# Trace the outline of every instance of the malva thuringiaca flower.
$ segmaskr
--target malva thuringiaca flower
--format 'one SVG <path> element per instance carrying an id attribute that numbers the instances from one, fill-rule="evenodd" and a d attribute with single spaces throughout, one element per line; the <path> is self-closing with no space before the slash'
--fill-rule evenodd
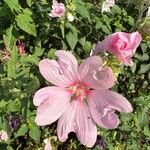
<path id="1" fill-rule="evenodd" d="M 57 132 L 58 137 L 61 142 L 66 141 L 70 132 L 75 132 L 80 142 L 88 147 L 92 147 L 96 141 L 97 135 L 97 129 L 96 124 L 104 128 L 111 129 L 116 128 L 119 123 L 119 119 L 114 110 L 127 113 L 132 112 L 132 107 L 128 100 L 121 95 L 115 92 L 109 90 L 114 84 L 114 77 L 111 68 L 107 67 L 103 67 L 101 57 L 97 56 L 92 56 L 83 61 L 79 67 L 78 63 L 74 56 L 69 52 L 61 50 L 56 51 L 57 61 L 55 60 L 44 59 L 40 61 L 39 66 L 40 72 L 45 79 L 55 86 L 49 86 L 38 90 L 35 94 L 33 100 L 34 105 L 38 106 L 35 121 L 40 126 L 46 125 L 50 125 L 58 119 Z"/>
<path id="2" fill-rule="evenodd" d="M 121 32 L 117 32 L 108 36 L 102 41 L 97 44 L 93 51 L 93 55 L 97 54 L 99 52 L 107 51 L 113 54 L 123 63 L 127 66 L 131 66 L 133 63 L 132 59 L 131 59 L 135 52 L 138 46 L 139 46 L 142 39 L 141 36 L 142 35 L 138 33 L 140 32 L 136 32 L 129 34 L 130 33 Z"/>
<path id="3" fill-rule="evenodd" d="M 110 12 L 110 7 L 113 7 L 115 4 L 115 0 L 105 0 L 102 5 L 102 12 L 101 10 L 102 14 L 104 12 Z"/>
<path id="4" fill-rule="evenodd" d="M 65 12 L 65 7 L 63 3 L 59 3 L 55 0 L 53 0 L 53 3 L 51 13 L 49 13 L 49 16 L 52 17 L 59 17 L 59 18 L 63 16 L 64 16 Z"/>

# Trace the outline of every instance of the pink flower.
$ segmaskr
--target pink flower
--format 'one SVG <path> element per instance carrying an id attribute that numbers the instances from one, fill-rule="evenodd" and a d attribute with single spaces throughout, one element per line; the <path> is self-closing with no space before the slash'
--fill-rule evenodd
<path id="1" fill-rule="evenodd" d="M 49 16 L 54 17 L 59 17 L 59 18 L 63 16 L 64 16 L 65 12 L 65 7 L 63 3 L 59 3 L 55 0 L 53 0 L 53 3 L 51 13 L 49 13 Z"/>
<path id="2" fill-rule="evenodd" d="M 8 139 L 8 135 L 6 131 L 2 130 L 0 132 L 0 141 L 7 141 Z"/>
<path id="3" fill-rule="evenodd" d="M 102 12 L 110 12 L 110 7 L 113 7 L 115 4 L 115 0 L 105 0 L 102 5 Z"/>
<path id="4" fill-rule="evenodd" d="M 96 141 L 97 136 L 97 132 L 96 123 L 102 127 L 108 129 L 112 129 L 117 127 L 119 123 L 119 117 L 115 114 L 115 110 L 128 113 L 132 111 L 132 107 L 130 103 L 121 95 L 116 93 L 109 90 L 114 84 L 114 78 L 112 70 L 108 67 L 102 67 L 102 59 L 98 56 L 94 56 L 90 57 L 83 61 L 79 68 L 77 61 L 74 56 L 70 53 L 65 51 L 60 50 L 56 52 L 57 60 L 53 60 L 45 59 L 40 61 L 39 66 L 40 71 L 43 77 L 56 86 L 49 86 L 41 89 L 36 92 L 33 99 L 34 105 L 38 106 L 37 111 L 37 115 L 35 121 L 39 126 L 48 125 L 52 123 L 58 119 L 57 133 L 59 140 L 63 142 L 67 140 L 69 132 L 75 132 L 78 138 L 82 144 L 88 147 L 92 147 Z"/>
<path id="5" fill-rule="evenodd" d="M 52 147 L 50 141 L 47 139 L 44 140 L 45 145 L 44 150 L 52 150 Z"/>
<path id="6" fill-rule="evenodd" d="M 18 48 L 19 54 L 22 56 L 26 54 L 25 45 L 22 41 L 18 39 L 16 44 Z"/>
<path id="7" fill-rule="evenodd" d="M 108 51 L 113 54 L 122 62 L 127 66 L 130 65 L 130 67 L 133 63 L 131 59 L 140 43 L 142 39 L 140 34 L 138 33 L 140 32 L 136 32 L 129 34 L 130 33 L 121 32 L 117 32 L 115 33 L 110 35 L 106 37 L 103 41 L 98 43 L 93 51 L 93 54 L 96 54 L 98 52 L 107 50 Z"/>

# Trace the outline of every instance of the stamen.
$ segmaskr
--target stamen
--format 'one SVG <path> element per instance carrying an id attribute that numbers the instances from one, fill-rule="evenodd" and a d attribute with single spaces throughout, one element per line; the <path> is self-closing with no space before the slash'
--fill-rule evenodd
<path id="1" fill-rule="evenodd" d="M 85 85 L 80 82 L 78 82 L 74 85 L 69 87 L 69 90 L 72 94 L 72 98 L 73 100 L 77 100 L 84 101 L 86 99 L 87 95 L 87 94 L 89 90 L 88 86 Z"/>

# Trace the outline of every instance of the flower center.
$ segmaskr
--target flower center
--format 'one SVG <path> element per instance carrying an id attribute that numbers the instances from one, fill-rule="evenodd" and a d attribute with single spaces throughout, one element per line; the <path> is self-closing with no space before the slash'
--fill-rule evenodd
<path id="1" fill-rule="evenodd" d="M 60 7 L 56 8 L 55 9 L 55 13 L 59 14 L 63 13 L 64 10 Z"/>
<path id="2" fill-rule="evenodd" d="M 69 90 L 72 94 L 72 98 L 70 99 L 74 100 L 77 100 L 82 101 L 86 100 L 87 95 L 89 91 L 89 87 L 86 85 L 80 82 L 78 82 L 73 85 L 69 87 Z"/>

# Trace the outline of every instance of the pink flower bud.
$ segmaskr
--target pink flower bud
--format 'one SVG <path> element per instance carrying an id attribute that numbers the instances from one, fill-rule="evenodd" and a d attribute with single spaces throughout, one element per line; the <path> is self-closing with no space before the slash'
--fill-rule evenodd
<path id="1" fill-rule="evenodd" d="M 133 63 L 131 58 L 134 54 L 142 39 L 140 34 L 138 33 L 140 32 L 135 32 L 130 34 L 130 33 L 121 32 L 117 32 L 108 36 L 102 41 L 98 43 L 93 51 L 93 54 L 95 54 L 102 51 L 108 51 L 113 54 L 122 62 L 127 66 L 130 65 L 130 67 Z"/>
<path id="2" fill-rule="evenodd" d="M 44 150 L 52 150 L 52 147 L 50 141 L 47 139 L 44 140 L 45 145 Z"/>
<path id="3" fill-rule="evenodd" d="M 73 22 L 74 20 L 74 16 L 70 13 L 67 14 L 67 19 L 69 22 Z"/>

